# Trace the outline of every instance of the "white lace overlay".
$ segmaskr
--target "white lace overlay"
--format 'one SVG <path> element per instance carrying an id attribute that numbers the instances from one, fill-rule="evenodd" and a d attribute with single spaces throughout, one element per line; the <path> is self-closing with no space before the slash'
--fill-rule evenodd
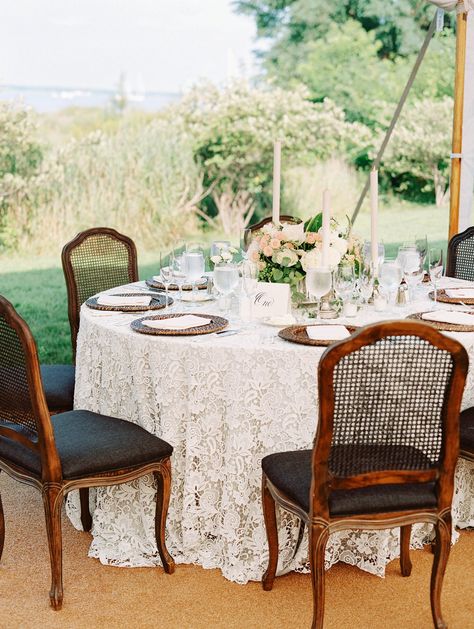
<path id="1" fill-rule="evenodd" d="M 267 547 L 260 495 L 262 457 L 273 452 L 311 447 L 317 421 L 316 368 L 324 348 L 299 346 L 274 338 L 276 331 L 263 325 L 230 337 L 150 337 L 132 332 L 126 322 L 131 320 L 126 314 L 102 318 L 83 307 L 78 344 L 75 406 L 132 421 L 174 445 L 172 461 L 172 491 L 167 526 L 167 546 L 177 563 L 195 563 L 207 568 L 219 568 L 227 579 L 241 583 L 260 579 L 266 567 Z M 152 566 L 160 564 L 154 537 L 155 490 L 151 476 L 130 483 L 91 491 L 91 505 L 93 512 L 93 539 L 89 554 L 105 563 L 121 566 Z M 383 577 L 386 564 L 399 554 L 398 528 L 392 531 L 348 531 L 332 535 L 327 546 L 326 566 L 343 561 Z M 457 526 L 474 526 L 474 465 L 460 460 L 457 468 L 453 518 Z M 307 542 L 306 535 L 297 554 L 293 557 L 299 522 L 289 514 L 280 512 L 280 572 L 306 568 Z M 430 538 L 430 526 L 415 525 L 411 545 L 419 547 Z M 67 510 L 74 525 L 81 529 L 77 494 L 68 497 Z M 471 370 L 463 406 L 474 406 L 474 384 Z M 472 360 L 474 356 L 474 339 L 468 350 Z M 212 312 L 212 308 L 200 307 L 202 312 Z"/>

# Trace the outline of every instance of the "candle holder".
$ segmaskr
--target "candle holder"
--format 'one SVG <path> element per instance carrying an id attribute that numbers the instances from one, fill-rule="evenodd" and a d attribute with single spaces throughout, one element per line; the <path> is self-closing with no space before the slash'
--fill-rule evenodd
<path id="1" fill-rule="evenodd" d="M 332 288 L 330 292 L 321 299 L 321 305 L 319 315 L 321 319 L 331 319 L 338 318 L 338 313 L 331 305 L 331 300 L 334 299 L 334 293 Z"/>

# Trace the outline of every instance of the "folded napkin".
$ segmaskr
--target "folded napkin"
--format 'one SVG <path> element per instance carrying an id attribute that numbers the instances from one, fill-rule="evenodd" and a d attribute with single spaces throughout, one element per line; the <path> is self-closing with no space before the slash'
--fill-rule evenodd
<path id="1" fill-rule="evenodd" d="M 141 322 L 146 326 L 159 329 L 172 329 L 179 330 L 208 325 L 211 321 L 211 320 L 193 315 L 183 315 L 185 316 L 172 318 L 144 320 Z"/>
<path id="2" fill-rule="evenodd" d="M 445 293 L 449 298 L 466 299 L 470 299 L 474 298 L 474 288 L 454 288 L 450 289 L 445 289 Z"/>
<path id="3" fill-rule="evenodd" d="M 331 324 L 327 325 L 323 325 L 307 326 L 306 331 L 309 338 L 313 340 L 340 340 L 349 337 L 350 333 L 345 326 L 341 325 L 334 325 Z"/>
<path id="4" fill-rule="evenodd" d="M 422 314 L 422 319 L 436 322 L 470 326 L 474 325 L 474 316 L 465 312 L 445 311 L 441 310 L 439 311 L 429 312 Z"/>
<path id="5" fill-rule="evenodd" d="M 97 300 L 98 305 L 115 306 L 146 306 L 150 305 L 152 297 L 147 295 L 135 295 L 131 296 L 113 295 L 100 295 Z"/>

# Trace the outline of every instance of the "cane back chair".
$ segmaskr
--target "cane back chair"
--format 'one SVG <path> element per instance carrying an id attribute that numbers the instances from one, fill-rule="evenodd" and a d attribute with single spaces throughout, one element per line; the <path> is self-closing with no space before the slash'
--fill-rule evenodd
<path id="1" fill-rule="evenodd" d="M 452 277 L 465 280 L 474 281 L 474 226 L 460 233 L 453 236 L 449 242 L 448 247 L 447 266 L 446 275 Z"/>
<path id="2" fill-rule="evenodd" d="M 170 461 L 172 446 L 133 423 L 82 410 L 72 411 L 50 417 L 45 399 L 40 373 L 35 341 L 29 328 L 6 299 L 0 296 L 0 468 L 16 480 L 34 486 L 41 492 L 44 505 L 52 576 L 50 602 L 53 609 L 60 609 L 63 601 L 61 511 L 64 498 L 69 491 L 86 487 L 113 485 L 130 481 L 153 472 L 157 483 L 155 529 L 157 546 L 165 571 L 171 574 L 174 570 L 174 563 L 165 546 L 165 526 L 170 494 Z M 0 557 L 3 550 L 5 531 L 4 515 L 0 499 Z"/>
<path id="3" fill-rule="evenodd" d="M 435 627 L 445 627 L 440 609 L 440 594 L 451 543 L 451 507 L 459 434 L 459 411 L 468 365 L 467 353 L 461 345 L 426 324 L 416 322 L 398 321 L 368 326 L 348 339 L 335 344 L 324 353 L 318 368 L 319 421 L 313 449 L 273 454 L 264 458 L 262 481 L 264 515 L 270 552 L 268 568 L 263 578 L 264 590 L 272 589 L 278 558 L 278 536 L 274 501 L 296 515 L 308 525 L 313 593 L 313 629 L 323 627 L 324 601 L 324 559 L 327 540 L 332 532 L 347 529 L 382 529 L 401 527 L 401 572 L 404 577 L 412 573 L 409 552 L 411 525 L 417 522 L 431 522 L 436 528 L 435 552 L 431 581 L 431 607 Z"/>
<path id="4" fill-rule="evenodd" d="M 273 221 L 273 219 L 271 215 L 260 220 L 259 222 L 249 226 L 249 229 L 253 232 L 257 231 L 265 225 Z M 280 223 L 285 224 L 299 224 L 302 222 L 300 218 L 289 215 L 280 215 Z"/>
<path id="5" fill-rule="evenodd" d="M 97 227 L 81 232 L 72 240 L 64 246 L 62 253 L 62 263 L 66 282 L 68 298 L 68 311 L 74 357 L 75 357 L 81 305 L 90 297 L 99 292 L 125 284 L 138 281 L 137 251 L 134 242 L 128 237 L 111 228 Z"/>

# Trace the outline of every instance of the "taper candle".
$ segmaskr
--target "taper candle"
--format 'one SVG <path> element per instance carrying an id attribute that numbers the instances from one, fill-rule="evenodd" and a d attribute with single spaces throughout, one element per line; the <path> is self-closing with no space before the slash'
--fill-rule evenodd
<path id="1" fill-rule="evenodd" d="M 372 168 L 370 175 L 370 198 L 371 220 L 371 257 L 374 275 L 378 277 L 378 265 L 379 261 L 378 246 L 378 169 Z"/>
<path id="2" fill-rule="evenodd" d="M 280 224 L 280 200 L 281 178 L 281 141 L 277 139 L 274 143 L 273 179 L 273 197 L 272 220 L 275 225 Z"/>
<path id="3" fill-rule="evenodd" d="M 322 224 L 322 267 L 329 267 L 329 258 L 330 236 L 330 205 L 331 201 L 329 189 L 325 189 L 323 192 Z"/>

